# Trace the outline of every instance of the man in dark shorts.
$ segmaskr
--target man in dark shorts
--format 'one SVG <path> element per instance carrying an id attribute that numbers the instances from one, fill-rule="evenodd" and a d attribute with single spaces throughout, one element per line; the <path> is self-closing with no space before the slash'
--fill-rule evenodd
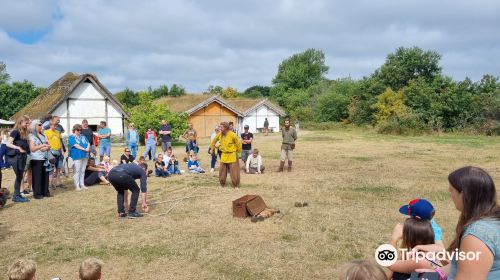
<path id="1" fill-rule="evenodd" d="M 119 217 L 124 218 L 124 217 L 135 218 L 143 217 L 143 214 L 141 214 L 136 211 L 136 207 L 140 191 L 142 194 L 142 208 L 144 212 L 148 212 L 148 207 L 146 198 L 147 190 L 147 177 L 146 173 L 142 168 L 135 164 L 123 164 L 115 167 L 109 172 L 108 179 L 117 191 L 117 204 Z M 125 212 L 124 201 L 129 189 L 132 193 L 127 215 Z M 135 180 L 140 178 L 140 189 Z"/>
<path id="2" fill-rule="evenodd" d="M 249 126 L 245 124 L 244 129 L 244 133 L 241 133 L 242 145 L 242 149 L 241 158 L 243 162 L 243 164 L 247 164 L 246 163 L 248 156 L 250 156 L 252 152 L 252 148 L 253 134 L 249 132 Z"/>
<path id="3" fill-rule="evenodd" d="M 159 133 L 161 137 L 161 144 L 163 153 L 165 153 L 167 149 L 167 148 L 172 146 L 171 141 L 172 143 L 172 136 L 171 138 L 172 129 L 170 125 L 168 124 L 166 120 L 162 120 L 161 123 L 161 125 Z"/>

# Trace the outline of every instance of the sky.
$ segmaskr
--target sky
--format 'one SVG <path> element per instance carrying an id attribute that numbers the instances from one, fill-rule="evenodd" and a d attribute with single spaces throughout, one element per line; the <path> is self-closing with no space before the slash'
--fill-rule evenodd
<path id="1" fill-rule="evenodd" d="M 327 77 L 331 79 L 350 77 L 357 79 L 369 75 L 384 63 L 386 56 L 400 46 L 408 47 L 417 46 L 425 50 L 434 50 L 442 55 L 441 64 L 444 74 L 459 80 L 469 77 L 478 81 L 484 73 L 500 76 L 500 0 L 446 0 L 440 1 L 418 0 L 361 0 L 345 1 L 323 0 L 247 0 L 243 1 L 225 0 L 41 0 L 0 0 L 0 61 L 5 62 L 12 81 L 29 80 L 37 85 L 46 87 L 67 72 L 93 73 L 114 93 L 127 87 L 136 90 L 176 83 L 184 86 L 189 93 L 203 92 L 209 85 L 232 86 L 241 91 L 253 85 L 270 85 L 281 61 L 308 48 L 322 49 L 326 56 L 326 63 L 330 68 Z"/>

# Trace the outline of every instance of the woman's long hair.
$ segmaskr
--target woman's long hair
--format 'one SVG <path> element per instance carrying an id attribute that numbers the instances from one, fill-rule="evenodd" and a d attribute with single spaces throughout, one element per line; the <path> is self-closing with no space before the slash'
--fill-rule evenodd
<path id="1" fill-rule="evenodd" d="M 28 140 L 28 134 L 29 136 L 28 127 L 24 128 L 22 127 L 22 123 L 25 121 L 29 123 L 30 121 L 29 117 L 27 117 L 26 115 L 19 117 L 14 127 L 14 130 L 18 130 L 20 134 L 20 138 L 24 140 Z"/>
<path id="2" fill-rule="evenodd" d="M 418 245 L 423 245 L 434 244 L 435 240 L 435 236 L 432 228 L 431 221 L 418 218 L 412 217 L 406 219 L 403 227 L 403 231 L 402 242 L 401 247 L 406 249 L 410 251 L 413 248 Z"/>
<path id="3" fill-rule="evenodd" d="M 451 251 L 460 247 L 460 241 L 465 228 L 472 223 L 481 219 L 488 218 L 500 220 L 500 208 L 497 202 L 496 191 L 495 185 L 490 175 L 485 171 L 479 167 L 467 166 L 456 170 L 449 174 L 448 181 L 452 187 L 462 194 L 462 198 L 463 208 L 459 220 L 457 224 L 455 237 L 448 249 Z"/>

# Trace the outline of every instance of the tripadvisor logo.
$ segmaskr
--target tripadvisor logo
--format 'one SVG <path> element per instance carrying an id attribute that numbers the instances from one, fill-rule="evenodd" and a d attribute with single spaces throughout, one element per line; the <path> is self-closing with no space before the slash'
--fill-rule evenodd
<path id="1" fill-rule="evenodd" d="M 427 261 L 436 264 L 436 261 L 440 262 L 443 261 L 448 260 L 465 261 L 463 260 L 472 261 L 478 261 L 480 257 L 481 253 L 480 251 L 476 252 L 468 251 L 470 252 L 459 251 L 457 248 L 453 251 L 449 252 L 445 250 L 437 252 L 430 252 L 416 251 L 408 250 L 404 248 L 400 248 L 401 260 L 414 260 L 418 263 Z M 395 247 L 389 244 L 382 244 L 376 249 L 375 254 L 375 259 L 379 265 L 386 267 L 390 266 L 396 263 L 398 259 L 398 255 L 397 251 Z"/>
<path id="2" fill-rule="evenodd" d="M 382 244 L 376 249 L 375 254 L 375 259 L 378 264 L 382 266 L 387 267 L 393 265 L 397 260 L 397 251 L 395 247 L 389 244 Z"/>

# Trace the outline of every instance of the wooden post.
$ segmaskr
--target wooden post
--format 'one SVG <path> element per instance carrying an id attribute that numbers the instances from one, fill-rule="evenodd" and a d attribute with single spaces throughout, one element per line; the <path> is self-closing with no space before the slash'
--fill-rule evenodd
<path id="1" fill-rule="evenodd" d="M 67 130 L 68 136 L 72 131 L 70 129 L 70 117 L 69 102 L 70 100 L 68 99 L 70 98 L 66 99 L 67 114 L 66 123 Z"/>

